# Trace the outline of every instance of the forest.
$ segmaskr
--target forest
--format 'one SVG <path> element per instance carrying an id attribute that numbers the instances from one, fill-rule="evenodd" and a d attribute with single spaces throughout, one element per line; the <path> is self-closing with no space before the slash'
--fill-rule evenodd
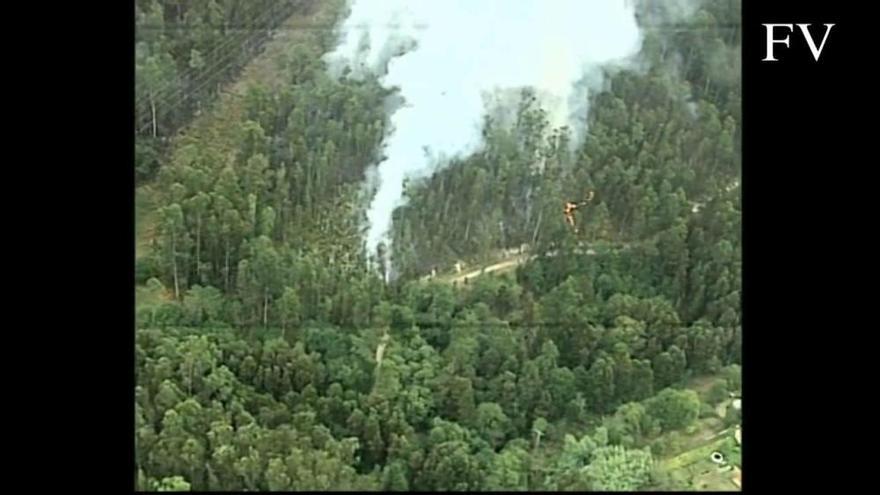
<path id="1" fill-rule="evenodd" d="M 280 22 L 292 13 L 309 9 L 314 2 L 307 0 L 197 0 L 135 0 L 135 107 L 136 177 L 140 181 L 150 178 L 157 170 L 160 158 L 171 136 L 204 108 L 208 108 L 212 99 L 260 49 Z"/>
<path id="2" fill-rule="evenodd" d="M 345 1 L 136 1 L 136 167 L 139 181 L 153 190 L 153 225 L 136 260 L 135 421 L 137 489 L 149 491 L 256 490 L 668 490 L 700 488 L 675 468 L 693 430 L 710 419 L 726 429 L 739 425 L 738 408 L 715 409 L 741 389 L 740 2 L 703 1 L 676 29 L 650 22 L 666 15 L 649 1 L 638 4 L 644 34 L 639 67 L 607 71 L 605 88 L 591 94 L 586 135 L 573 147 L 570 128 L 550 128 L 538 98 L 522 89 L 512 123 L 486 115 L 481 150 L 405 187 L 407 203 L 395 211 L 392 260 L 398 278 L 388 284 L 372 269 L 362 243 L 368 195 L 363 187 L 368 166 L 379 161 L 389 128 L 388 101 L 395 95 L 376 78 L 331 77 L 322 58 L 336 40 L 327 30 L 306 30 L 272 62 L 278 83 L 249 82 L 226 119 L 217 105 L 219 92 L 272 42 L 268 32 L 320 14 L 337 20 L 345 15 Z M 537 256 L 510 272 L 457 284 L 423 277 L 433 269 L 451 273 L 454 262 L 478 267 L 523 244 Z M 578 214 L 579 230 L 574 234 L 561 216 L 561 204 L 595 190 L 595 200 Z M 214 106 L 220 110 L 210 129 L 187 133 Z M 738 459 L 740 446 L 731 439 L 718 447 L 727 459 Z M 711 390 L 690 386 L 710 376 Z M 201 139 L 212 132 L 224 139 Z"/>

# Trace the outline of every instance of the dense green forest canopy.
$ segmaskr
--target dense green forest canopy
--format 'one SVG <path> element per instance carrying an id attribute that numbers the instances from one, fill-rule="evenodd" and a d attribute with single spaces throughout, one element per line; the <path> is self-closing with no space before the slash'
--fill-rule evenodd
<path id="1" fill-rule="evenodd" d="M 342 2 L 137 1 L 138 119 L 138 163 L 157 192 L 156 229 L 149 254 L 139 259 L 136 346 L 136 470 L 139 489 L 153 490 L 620 490 L 689 488 L 686 481 L 671 475 L 664 459 L 681 451 L 679 436 L 713 413 L 714 406 L 740 387 L 741 315 L 739 2 L 704 2 L 674 30 L 651 25 L 652 10 L 639 11 L 645 33 L 638 67 L 608 72 L 605 88 L 591 95 L 587 134 L 572 148 L 569 129 L 550 129 L 538 101 L 525 89 L 512 126 L 486 118 L 483 149 L 405 187 L 408 202 L 395 212 L 393 262 L 401 277 L 388 285 L 369 267 L 362 243 L 367 198 L 362 187 L 368 166 L 380 159 L 392 93 L 376 79 L 332 78 L 320 57 L 332 47 L 334 37 L 316 30 L 286 49 L 276 68 L 284 82 L 277 88 L 253 83 L 244 94 L 244 116 L 224 123 L 232 142 L 179 139 L 167 151 L 153 145 L 185 124 L 258 51 L 237 37 L 264 32 L 291 13 L 322 9 L 343 16 Z M 458 260 L 476 265 L 522 243 L 541 255 L 504 277 L 483 276 L 461 286 L 419 279 L 435 266 L 447 271 Z M 596 199 L 578 217 L 579 233 L 573 234 L 561 216 L 562 203 L 596 190 Z M 687 388 L 690 379 L 707 374 L 722 378 L 708 396 Z M 186 95 L 186 104 L 165 106 L 157 96 L 171 90 Z M 726 408 L 725 425 L 738 423 L 737 410 Z"/>

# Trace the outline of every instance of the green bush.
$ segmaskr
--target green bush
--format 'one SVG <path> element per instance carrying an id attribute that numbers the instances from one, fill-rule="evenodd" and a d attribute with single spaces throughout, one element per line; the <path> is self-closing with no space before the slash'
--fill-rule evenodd
<path id="1" fill-rule="evenodd" d="M 726 379 L 728 391 L 740 391 L 742 382 L 742 374 L 741 367 L 735 364 L 727 367 L 722 371 Z"/>
<path id="2" fill-rule="evenodd" d="M 740 424 L 741 420 L 741 411 L 731 406 L 727 408 L 726 413 L 724 419 L 725 426 L 732 426 Z"/>
<path id="3" fill-rule="evenodd" d="M 727 463 L 739 466 L 741 463 L 741 452 L 740 448 L 736 443 L 734 438 L 731 435 L 719 448 Z"/>
<path id="4" fill-rule="evenodd" d="M 150 307 L 140 307 L 136 309 L 136 317 L 135 319 L 137 328 L 148 328 L 152 326 L 153 322 L 153 316 L 154 308 Z"/>
<path id="5" fill-rule="evenodd" d="M 153 324 L 163 327 L 178 325 L 183 321 L 184 315 L 181 305 L 175 302 L 164 302 L 157 306 L 153 315 Z"/>
<path id="6" fill-rule="evenodd" d="M 728 385 L 726 380 L 722 381 L 719 381 L 714 384 L 709 391 L 706 398 L 708 403 L 714 405 L 719 403 L 728 398 L 728 391 L 729 393 Z"/>
<path id="7" fill-rule="evenodd" d="M 158 265 L 153 258 L 147 257 L 135 260 L 135 283 L 138 285 L 145 284 L 149 279 L 159 277 L 160 275 L 160 271 Z"/>
<path id="8" fill-rule="evenodd" d="M 676 432 L 671 432 L 673 433 L 666 434 L 654 440 L 650 445 L 651 452 L 655 456 L 664 457 L 678 453 L 681 449 L 681 440 L 680 435 Z"/>
<path id="9" fill-rule="evenodd" d="M 703 419 L 708 418 L 714 417 L 717 415 L 715 409 L 710 404 L 706 403 L 702 403 L 700 410 L 699 418 Z"/>
<path id="10" fill-rule="evenodd" d="M 658 420 L 664 431 L 687 428 L 693 424 L 700 414 L 701 402 L 696 392 L 692 390 L 679 390 L 668 388 L 661 391 L 653 397 L 644 402 L 648 414 Z"/>
<path id="11" fill-rule="evenodd" d="M 159 142 L 150 138 L 142 137 L 138 137 L 135 141 L 135 168 L 136 182 L 141 183 L 152 178 L 155 174 L 159 167 Z"/>

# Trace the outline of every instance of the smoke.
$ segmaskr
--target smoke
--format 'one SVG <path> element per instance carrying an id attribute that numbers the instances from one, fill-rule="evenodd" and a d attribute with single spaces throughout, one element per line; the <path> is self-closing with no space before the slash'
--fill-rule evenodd
<path id="1" fill-rule="evenodd" d="M 692 17 L 699 7 L 701 2 L 700 0 L 636 0 L 635 5 L 640 26 L 643 28 L 657 28 L 664 29 L 676 26 Z M 722 0 L 712 0 L 717 2 Z"/>
<path id="2" fill-rule="evenodd" d="M 405 104 L 397 106 L 391 118 L 392 129 L 385 142 L 384 160 L 378 164 L 375 176 L 379 186 L 367 214 L 369 225 L 366 242 L 368 253 L 375 253 L 380 242 L 387 244 L 393 209 L 401 205 L 404 179 L 421 177 L 431 172 L 438 161 L 472 153 L 480 146 L 482 117 L 490 94 L 513 88 L 533 87 L 553 127 L 569 125 L 579 137 L 585 121 L 588 90 L 602 84 L 601 66 L 624 61 L 637 54 L 641 39 L 634 13 L 628 0 L 353 0 L 349 17 L 342 25 L 340 45 L 326 57 L 330 71 L 338 75 L 347 70 L 351 77 L 378 74 L 386 87 L 397 87 Z"/>

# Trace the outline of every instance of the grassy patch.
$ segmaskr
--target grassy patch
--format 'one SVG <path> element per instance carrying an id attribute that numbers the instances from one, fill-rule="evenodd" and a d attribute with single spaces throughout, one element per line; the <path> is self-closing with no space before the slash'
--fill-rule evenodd
<path id="1" fill-rule="evenodd" d="M 731 479 L 733 475 L 732 471 L 718 469 L 715 464 L 708 463 L 712 465 L 703 466 L 703 469 L 698 472 L 694 473 L 691 484 L 693 489 L 704 491 L 737 491 L 738 489 Z"/>
<path id="2" fill-rule="evenodd" d="M 719 383 L 725 382 L 724 376 L 714 375 L 703 375 L 701 376 L 693 377 L 689 379 L 686 385 L 686 388 L 696 391 L 701 401 L 708 402 L 709 397 L 712 387 Z"/>
<path id="3" fill-rule="evenodd" d="M 707 462 L 711 464 L 710 457 L 711 453 L 720 449 L 724 444 L 727 438 L 722 438 L 684 452 L 663 462 L 665 468 L 669 470 L 677 470 L 682 469 L 700 462 Z"/>
<path id="4" fill-rule="evenodd" d="M 159 284 L 148 284 L 135 287 L 135 304 L 136 308 L 158 305 L 159 303 L 173 300 L 173 294 Z"/>

